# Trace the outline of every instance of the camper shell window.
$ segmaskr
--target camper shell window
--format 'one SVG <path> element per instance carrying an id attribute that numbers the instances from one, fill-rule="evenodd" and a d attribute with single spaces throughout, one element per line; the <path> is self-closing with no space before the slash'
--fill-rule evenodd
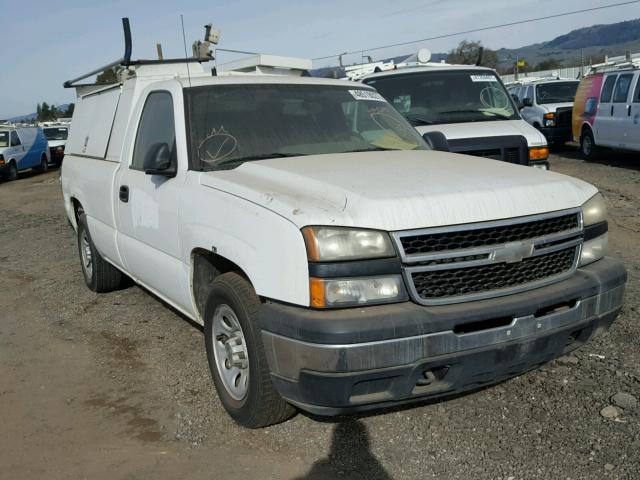
<path id="1" fill-rule="evenodd" d="M 9 145 L 9 132 L 7 131 L 0 131 L 0 147 L 8 147 Z"/>

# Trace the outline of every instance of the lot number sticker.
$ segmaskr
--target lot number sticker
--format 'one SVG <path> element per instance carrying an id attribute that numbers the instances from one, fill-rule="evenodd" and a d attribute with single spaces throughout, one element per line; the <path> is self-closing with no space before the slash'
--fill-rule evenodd
<path id="1" fill-rule="evenodd" d="M 497 78 L 495 76 L 491 75 L 470 75 L 471 81 L 474 82 L 497 82 Z"/>
<path id="2" fill-rule="evenodd" d="M 381 96 L 378 92 L 369 90 L 365 90 L 359 89 L 361 90 L 349 90 L 352 96 L 357 100 L 377 101 L 386 102 L 385 98 Z"/>

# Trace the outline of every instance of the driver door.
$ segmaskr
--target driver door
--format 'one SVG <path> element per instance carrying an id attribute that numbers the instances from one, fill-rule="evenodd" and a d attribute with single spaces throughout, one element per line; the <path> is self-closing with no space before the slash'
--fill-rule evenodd
<path id="1" fill-rule="evenodd" d="M 128 140 L 129 151 L 123 154 L 123 163 L 116 177 L 114 194 L 118 219 L 118 245 L 129 273 L 138 281 L 162 296 L 183 308 L 187 305 L 184 293 L 184 266 L 180 259 L 179 213 L 180 205 L 180 195 L 187 171 L 187 160 L 176 148 L 176 123 L 176 98 L 181 98 L 178 92 L 156 90 L 149 93 L 141 99 L 133 118 L 139 118 L 138 124 L 130 129 L 134 138 Z M 174 177 L 144 173 L 145 160 L 158 149 L 158 145 L 166 145 L 171 151 L 171 161 L 175 163 L 176 171 Z"/>

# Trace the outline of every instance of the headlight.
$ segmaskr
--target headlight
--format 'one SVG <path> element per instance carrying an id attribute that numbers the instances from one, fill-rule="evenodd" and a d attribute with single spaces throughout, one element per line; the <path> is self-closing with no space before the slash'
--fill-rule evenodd
<path id="1" fill-rule="evenodd" d="M 548 158 L 549 154 L 549 149 L 546 147 L 535 147 L 529 149 L 529 159 L 532 160 L 545 160 Z"/>
<path id="2" fill-rule="evenodd" d="M 309 261 L 316 262 L 336 261 L 391 257 L 396 255 L 388 233 L 374 230 L 370 230 L 330 227 L 304 227 L 302 231 L 305 241 Z"/>
<path id="3" fill-rule="evenodd" d="M 328 279 L 310 278 L 311 306 L 316 308 L 343 307 L 371 304 L 389 303 L 407 300 L 407 296 L 401 276 L 397 275 L 392 276 L 360 278 Z"/>
<path id="4" fill-rule="evenodd" d="M 606 205 L 603 197 L 601 193 L 598 193 L 582 205 L 584 226 L 590 226 L 602 222 L 606 220 Z"/>
<path id="5" fill-rule="evenodd" d="M 580 259 L 579 266 L 584 266 L 594 262 L 604 257 L 608 251 L 608 232 L 598 237 L 583 243 Z"/>
<path id="6" fill-rule="evenodd" d="M 579 266 L 583 266 L 593 262 L 602 258 L 607 254 L 608 248 L 608 237 L 606 219 L 606 205 L 602 194 L 598 193 L 582 205 L 583 217 L 583 221 L 585 229 L 585 241 L 583 244 Z"/>

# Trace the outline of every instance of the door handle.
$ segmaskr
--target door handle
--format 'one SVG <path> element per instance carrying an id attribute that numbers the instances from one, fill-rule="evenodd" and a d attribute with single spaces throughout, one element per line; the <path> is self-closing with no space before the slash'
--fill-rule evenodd
<path id="1" fill-rule="evenodd" d="M 127 203 L 129 199 L 129 187 L 125 185 L 121 185 L 119 191 L 119 198 L 123 203 Z"/>
<path id="2" fill-rule="evenodd" d="M 627 110 L 629 118 L 631 115 L 631 109 L 632 111 L 631 105 L 627 105 Z"/>
<path id="3" fill-rule="evenodd" d="M 615 115 L 614 114 L 614 105 L 612 105 L 611 108 L 611 116 Z"/>

